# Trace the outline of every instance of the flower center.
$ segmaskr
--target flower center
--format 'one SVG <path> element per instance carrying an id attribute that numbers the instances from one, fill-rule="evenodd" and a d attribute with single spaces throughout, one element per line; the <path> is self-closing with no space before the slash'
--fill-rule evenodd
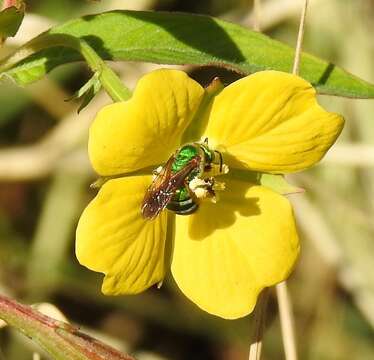
<path id="1" fill-rule="evenodd" d="M 196 211 L 201 201 L 205 200 L 209 200 L 215 203 L 217 200 L 216 192 L 225 188 L 225 183 L 216 181 L 215 176 L 224 174 L 228 172 L 228 167 L 223 162 L 222 153 L 208 148 L 207 140 L 202 143 L 193 143 L 184 145 L 173 155 L 173 159 L 171 167 L 171 172 L 176 179 L 181 178 L 180 186 L 175 191 L 169 202 L 167 203 L 166 208 L 180 215 L 187 215 Z"/>
<path id="2" fill-rule="evenodd" d="M 221 153 L 208 147 L 207 139 L 203 143 L 198 142 L 186 144 L 177 150 L 169 159 L 165 165 L 161 166 L 154 170 L 154 178 L 144 197 L 141 209 L 144 218 L 149 219 L 155 218 L 165 207 L 169 210 L 181 215 L 186 215 L 191 214 L 197 210 L 200 202 L 204 200 L 217 201 L 217 191 L 224 190 L 225 184 L 216 180 L 216 176 L 228 173 L 228 167 L 223 162 L 223 157 Z"/>

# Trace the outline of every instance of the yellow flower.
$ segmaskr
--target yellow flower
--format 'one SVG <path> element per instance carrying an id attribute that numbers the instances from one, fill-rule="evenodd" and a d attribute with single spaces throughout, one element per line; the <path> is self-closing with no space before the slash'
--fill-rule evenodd
<path id="1" fill-rule="evenodd" d="M 239 80 L 220 91 L 203 88 L 183 72 L 163 69 L 152 72 L 141 78 L 131 100 L 107 106 L 100 111 L 90 129 L 89 154 L 93 167 L 99 175 L 110 178 L 101 188 L 97 196 L 87 207 L 81 216 L 77 230 L 76 253 L 80 263 L 91 269 L 105 274 L 102 290 L 107 295 L 136 294 L 162 281 L 169 266 L 180 289 L 190 300 L 209 313 L 230 319 L 241 317 L 252 312 L 261 289 L 279 283 L 288 277 L 298 257 L 299 245 L 292 209 L 288 200 L 272 190 L 246 180 L 246 170 L 273 173 L 288 173 L 304 169 L 319 161 L 336 139 L 343 126 L 343 119 L 339 115 L 327 112 L 318 105 L 314 88 L 303 79 L 286 73 L 271 71 L 259 72 Z M 230 170 L 228 174 L 216 177 L 225 183 L 225 190 L 219 191 L 218 202 L 202 200 L 197 211 L 190 215 L 177 215 L 165 209 L 153 220 L 143 219 L 141 211 L 142 201 L 152 180 L 152 170 L 165 163 L 176 150 L 186 143 L 196 142 L 208 137 L 208 146 L 219 151 Z"/>

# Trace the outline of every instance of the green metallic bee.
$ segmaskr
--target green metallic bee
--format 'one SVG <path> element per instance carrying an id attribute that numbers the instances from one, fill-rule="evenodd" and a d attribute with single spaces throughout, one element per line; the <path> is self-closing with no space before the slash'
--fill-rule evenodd
<path id="1" fill-rule="evenodd" d="M 223 162 L 221 153 L 209 149 L 206 141 L 203 143 L 193 143 L 184 145 L 173 154 L 162 168 L 156 172 L 156 176 L 147 190 L 143 200 L 141 208 L 142 214 L 145 219 L 154 219 L 165 207 L 174 212 L 181 215 L 187 215 L 196 211 L 198 207 L 196 196 L 190 188 L 188 183 L 197 178 L 203 179 L 203 175 L 210 172 L 213 164 L 219 164 L 221 172 Z M 213 186 L 214 178 L 206 178 L 206 190 L 214 195 Z"/>

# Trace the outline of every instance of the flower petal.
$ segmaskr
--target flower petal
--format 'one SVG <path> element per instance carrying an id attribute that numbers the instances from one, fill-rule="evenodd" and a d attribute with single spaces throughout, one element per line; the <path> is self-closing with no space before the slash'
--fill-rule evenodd
<path id="1" fill-rule="evenodd" d="M 223 148 L 230 155 L 224 160 L 231 166 L 265 172 L 282 173 L 297 171 L 308 167 L 319 161 L 335 141 L 342 129 L 344 122 L 343 118 L 336 114 L 327 112 L 317 103 L 315 90 L 308 82 L 299 77 L 286 73 L 274 71 L 259 72 L 237 81 L 226 88 L 215 98 L 205 136 Z"/>
<path id="2" fill-rule="evenodd" d="M 226 189 L 216 204 L 203 202 L 196 213 L 188 217 L 176 216 L 176 233 L 172 259 L 172 273 L 178 285 L 184 294 L 205 311 L 229 319 L 239 318 L 248 314 L 253 310 L 259 293 L 262 289 L 280 282 L 287 278 L 293 268 L 299 252 L 299 244 L 291 205 L 286 198 L 266 188 L 235 180 L 226 181 Z"/>
<path id="3" fill-rule="evenodd" d="M 105 294 L 134 294 L 142 291 L 163 279 L 165 271 L 164 260 L 164 253 L 167 223 L 167 212 L 162 213 L 153 221 L 143 220 L 141 213 L 141 204 L 145 192 L 151 180 L 150 176 L 136 176 L 111 180 L 104 184 L 96 197 L 83 212 L 78 225 L 76 237 L 76 254 L 80 263 L 88 268 L 105 274 L 102 290 Z"/>
<path id="4" fill-rule="evenodd" d="M 190 78 L 183 71 L 161 69 L 151 72 L 140 79 L 133 96 L 129 101 L 116 103 L 106 106 L 99 112 L 90 129 L 89 144 L 89 155 L 94 168 L 97 173 L 104 176 L 120 174 L 135 171 L 145 167 L 162 163 L 173 153 L 180 144 L 182 134 L 192 119 L 204 95 L 204 89 L 196 82 Z"/>

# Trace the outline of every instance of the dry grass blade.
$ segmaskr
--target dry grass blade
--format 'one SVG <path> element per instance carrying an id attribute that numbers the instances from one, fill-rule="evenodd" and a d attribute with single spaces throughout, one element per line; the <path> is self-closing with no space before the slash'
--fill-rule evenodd
<path id="1" fill-rule="evenodd" d="M 250 346 L 249 356 L 249 360 L 260 360 L 261 356 L 262 346 L 262 342 L 265 324 L 267 304 L 268 304 L 269 293 L 269 289 L 264 289 L 260 296 L 255 309 L 254 316 L 254 333 L 252 342 Z"/>
<path id="2" fill-rule="evenodd" d="M 289 296 L 286 282 L 282 282 L 276 286 L 276 290 L 278 302 L 283 342 L 286 360 L 297 360 L 296 340 L 295 338 L 294 323 L 291 300 Z M 308 0 L 304 0 L 304 4 L 301 15 L 298 35 L 295 53 L 295 57 L 292 72 L 295 76 L 299 74 L 302 46 L 304 34 L 306 15 L 308 4 Z"/>
<path id="3" fill-rule="evenodd" d="M 301 58 L 302 46 L 304 34 L 305 25 L 307 8 L 308 6 L 308 0 L 304 0 L 304 7 L 302 8 L 302 12 L 301 16 L 299 29 L 297 43 L 295 53 L 295 59 L 294 61 L 292 73 L 296 75 L 300 74 L 299 73 L 300 63 Z"/>

